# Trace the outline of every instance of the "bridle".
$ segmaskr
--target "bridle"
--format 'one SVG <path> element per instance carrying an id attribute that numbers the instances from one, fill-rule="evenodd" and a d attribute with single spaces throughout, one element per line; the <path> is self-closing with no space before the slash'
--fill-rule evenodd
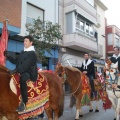
<path id="1" fill-rule="evenodd" d="M 63 67 L 62 75 L 63 81 L 64 79 L 63 83 L 63 85 L 68 78 L 68 76 L 66 72 L 66 69 Z M 81 82 L 81 80 L 78 85 L 78 86 L 75 91 L 71 93 L 72 95 L 76 93 L 78 90 L 80 86 Z M 58 67 L 62 67 L 63 66 L 60 66 Z"/>

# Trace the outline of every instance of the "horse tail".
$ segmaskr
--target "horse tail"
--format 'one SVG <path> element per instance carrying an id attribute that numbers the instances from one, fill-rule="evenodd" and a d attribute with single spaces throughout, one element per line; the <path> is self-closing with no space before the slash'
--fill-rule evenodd
<path id="1" fill-rule="evenodd" d="M 59 117 L 63 115 L 64 105 L 64 91 L 62 91 L 62 93 L 60 97 L 58 105 L 59 111 L 58 115 Z"/>

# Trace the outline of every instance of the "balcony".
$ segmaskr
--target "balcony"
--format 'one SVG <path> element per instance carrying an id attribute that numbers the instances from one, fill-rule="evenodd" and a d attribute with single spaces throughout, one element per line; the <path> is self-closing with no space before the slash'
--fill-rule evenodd
<path id="1" fill-rule="evenodd" d="M 92 22 L 96 24 L 96 9 L 85 0 L 65 0 L 64 3 L 64 9 L 65 13 L 68 13 L 72 11 L 76 11 L 78 13 Z"/>
<path id="2" fill-rule="evenodd" d="M 63 46 L 76 50 L 80 51 L 89 52 L 89 53 L 92 52 L 97 53 L 98 49 L 98 46 L 95 38 L 89 37 L 86 35 L 81 33 L 77 34 L 79 33 L 75 33 L 73 34 L 67 34 L 63 36 L 64 41 Z"/>

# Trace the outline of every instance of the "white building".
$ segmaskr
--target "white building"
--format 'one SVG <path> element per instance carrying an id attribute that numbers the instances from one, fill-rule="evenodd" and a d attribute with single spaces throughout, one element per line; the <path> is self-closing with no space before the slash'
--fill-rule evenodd
<path id="1" fill-rule="evenodd" d="M 106 56 L 106 41 L 104 35 L 105 37 L 105 26 L 106 28 L 105 23 L 106 25 L 105 20 L 105 12 L 107 9 L 107 7 L 99 0 L 95 0 L 95 3 L 94 8 L 95 6 L 97 17 L 96 15 L 97 20 L 95 25 L 94 26 L 94 30 L 96 31 L 98 38 L 97 36 L 98 46 L 98 53 L 93 55 L 94 58 L 97 58 L 95 59 L 96 63 L 95 61 L 95 65 L 97 69 L 97 70 L 101 72 L 101 70 L 102 70 L 104 66 L 104 62 L 103 61 L 105 60 Z"/>
<path id="2" fill-rule="evenodd" d="M 62 28 L 63 40 L 63 47 L 61 50 L 61 55 L 59 60 L 65 65 L 68 65 L 67 60 L 69 60 L 69 61 L 72 66 L 76 66 L 80 67 L 83 60 L 83 54 L 86 52 L 91 53 L 94 58 L 101 58 L 101 57 L 105 58 L 104 52 L 105 46 L 105 40 L 102 36 L 104 33 L 105 35 L 105 25 L 104 14 L 106 9 L 107 9 L 105 5 L 100 2 L 102 1 L 98 0 L 74 0 L 59 0 L 59 24 L 60 24 Z M 100 20 L 101 22 L 99 27 L 97 24 L 99 22 L 97 18 L 98 14 L 101 16 Z M 103 48 L 102 56 L 99 49 Z M 96 8 L 97 5 L 97 10 Z"/>
<path id="3" fill-rule="evenodd" d="M 54 23 L 58 23 L 58 0 L 22 0 L 22 8 L 21 19 L 22 17 L 21 22 L 21 35 L 25 35 L 26 31 L 26 29 L 25 25 L 28 20 L 30 22 L 33 18 L 36 19 L 40 16 L 40 19 L 44 21 L 51 21 L 54 25 Z"/>
<path id="4" fill-rule="evenodd" d="M 26 23 L 32 23 L 33 21 L 33 19 L 37 19 L 39 16 L 42 21 L 49 21 L 53 23 L 53 24 L 58 23 L 58 0 L 22 0 L 21 21 L 21 29 L 20 36 L 25 36 L 27 32 L 26 31 Z M 46 62 L 41 62 L 43 63 L 38 62 L 38 67 L 43 68 L 41 69 L 54 70 L 56 64 L 58 60 L 58 49 L 51 49 L 51 54 L 50 54 L 47 52 L 46 51 L 44 55 L 46 58 Z"/>

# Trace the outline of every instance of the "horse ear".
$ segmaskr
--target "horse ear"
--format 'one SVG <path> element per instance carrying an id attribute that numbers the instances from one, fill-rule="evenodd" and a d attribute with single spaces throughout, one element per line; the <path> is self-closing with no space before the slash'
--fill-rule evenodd
<path id="1" fill-rule="evenodd" d="M 61 63 L 59 62 L 56 64 L 59 66 L 61 66 Z"/>

